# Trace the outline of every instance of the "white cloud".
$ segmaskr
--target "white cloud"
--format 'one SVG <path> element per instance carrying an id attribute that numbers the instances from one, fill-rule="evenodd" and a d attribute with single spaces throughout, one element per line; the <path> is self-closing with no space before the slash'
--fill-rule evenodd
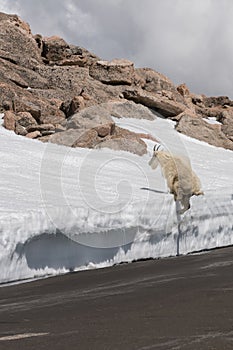
<path id="1" fill-rule="evenodd" d="M 24 0 L 0 0 L 0 11 L 16 12 L 29 22 L 34 33 L 41 33 L 45 35 L 59 35 L 63 37 L 69 42 L 85 47 L 103 58 L 109 59 L 117 57 L 123 57 L 133 60 L 137 66 L 149 66 L 168 76 L 176 83 L 186 82 L 192 91 L 209 95 L 228 95 L 233 99 L 233 80 L 231 76 L 231 69 L 233 58 L 233 48 L 232 44 L 233 30 L 232 24 L 233 12 L 233 4 L 232 0 L 122 0 L 42 0 L 38 1 Z"/>

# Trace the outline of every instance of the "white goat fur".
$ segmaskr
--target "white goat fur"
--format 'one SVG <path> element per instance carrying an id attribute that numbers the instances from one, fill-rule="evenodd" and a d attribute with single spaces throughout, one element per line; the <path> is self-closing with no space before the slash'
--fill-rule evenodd
<path id="1" fill-rule="evenodd" d="M 163 175 L 165 178 L 170 191 L 174 196 L 174 200 L 178 201 L 182 204 L 183 208 L 180 212 L 181 214 L 190 208 L 190 197 L 193 195 L 200 195 L 204 194 L 201 189 L 201 185 L 200 181 L 198 177 L 192 170 L 189 162 L 182 158 L 171 154 L 167 152 L 162 150 L 160 152 L 157 148 L 154 152 L 149 164 L 153 170 L 157 168 L 158 164 L 160 164 L 162 171 Z"/>

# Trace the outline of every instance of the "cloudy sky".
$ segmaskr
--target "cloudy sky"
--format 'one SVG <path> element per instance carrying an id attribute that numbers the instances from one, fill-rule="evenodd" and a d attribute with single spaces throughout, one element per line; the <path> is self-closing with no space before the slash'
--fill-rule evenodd
<path id="1" fill-rule="evenodd" d="M 134 61 L 137 67 L 150 67 L 168 76 L 177 84 L 184 82 L 188 85 L 192 92 L 214 96 L 221 95 L 227 95 L 233 98 L 233 0 L 81 0 L 0 0 L 0 11 L 17 14 L 30 23 L 33 33 L 40 33 L 45 36 L 60 35 L 70 43 L 85 47 L 104 59 L 121 58 L 127 58 Z"/>

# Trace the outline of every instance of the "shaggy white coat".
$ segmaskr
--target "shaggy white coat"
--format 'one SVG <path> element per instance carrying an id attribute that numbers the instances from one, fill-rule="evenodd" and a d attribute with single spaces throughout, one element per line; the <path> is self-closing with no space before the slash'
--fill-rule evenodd
<path id="1" fill-rule="evenodd" d="M 181 209 L 180 214 L 184 213 L 186 211 L 190 208 L 190 200 L 191 196 L 196 195 L 200 195 L 204 194 L 201 188 L 201 183 L 198 177 L 191 168 L 189 162 L 182 158 L 171 154 L 163 150 L 155 150 L 149 164 L 153 170 L 157 168 L 158 164 L 160 164 L 162 171 L 163 175 L 167 181 L 167 185 L 170 191 L 174 196 L 174 200 L 178 201 L 182 204 L 183 208 Z"/>

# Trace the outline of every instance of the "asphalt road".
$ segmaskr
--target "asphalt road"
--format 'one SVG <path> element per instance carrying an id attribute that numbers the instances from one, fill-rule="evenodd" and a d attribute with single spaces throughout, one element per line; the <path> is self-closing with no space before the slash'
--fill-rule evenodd
<path id="1" fill-rule="evenodd" d="M 31 350 L 50 349 L 54 350 L 93 349 L 102 350 L 106 349 L 141 350 L 159 349 L 163 350 L 194 349 L 233 350 L 233 247 L 213 251 L 200 255 L 145 261 L 121 265 L 110 268 L 80 272 L 18 285 L 0 288 L 0 350 Z"/>

